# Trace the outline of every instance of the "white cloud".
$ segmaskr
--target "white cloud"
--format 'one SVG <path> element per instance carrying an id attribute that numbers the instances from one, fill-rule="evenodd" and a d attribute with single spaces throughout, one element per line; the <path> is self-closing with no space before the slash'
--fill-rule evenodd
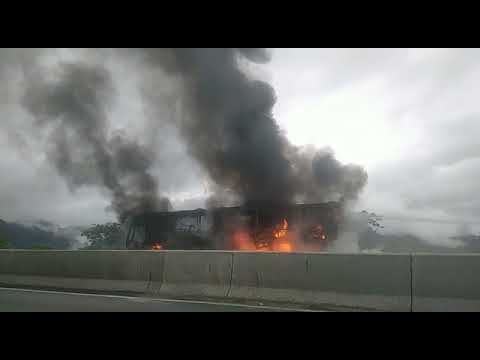
<path id="1" fill-rule="evenodd" d="M 480 202 L 475 199 L 479 188 L 476 180 L 480 174 L 480 148 L 477 141 L 480 130 L 480 114 L 477 96 L 480 90 L 480 51 L 476 49 L 278 49 L 271 67 L 279 101 L 275 114 L 292 141 L 299 145 L 331 146 L 343 162 L 355 162 L 365 166 L 369 173 L 369 183 L 359 205 L 379 212 L 417 216 L 476 218 L 480 213 Z"/>

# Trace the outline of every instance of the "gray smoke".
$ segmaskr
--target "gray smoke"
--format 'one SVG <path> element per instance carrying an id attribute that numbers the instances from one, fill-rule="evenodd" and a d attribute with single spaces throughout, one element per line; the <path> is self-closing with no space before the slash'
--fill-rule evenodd
<path id="1" fill-rule="evenodd" d="M 23 105 L 35 118 L 39 129 L 46 129 L 49 133 L 50 146 L 47 152 L 48 159 L 65 179 L 71 190 L 87 185 L 99 186 L 108 190 L 112 198 L 111 206 L 122 222 L 132 212 L 164 209 L 168 204 L 167 199 L 159 199 L 157 195 L 157 180 L 148 173 L 155 158 L 154 154 L 120 133 L 108 134 L 107 108 L 113 103 L 114 91 L 110 74 L 105 68 L 84 63 L 64 63 L 59 65 L 58 71 L 53 78 L 48 80 L 44 71 L 32 71 L 27 74 L 27 86 L 23 99 Z"/>
<path id="2" fill-rule="evenodd" d="M 141 57 L 142 70 L 158 70 L 179 84 L 179 93 L 173 96 L 165 91 L 164 77 L 158 81 L 146 96 L 154 115 L 180 107 L 180 117 L 159 116 L 154 124 L 150 122 L 144 124 L 149 133 L 163 136 L 153 128 L 160 128 L 167 123 L 175 125 L 191 156 L 203 167 L 215 186 L 215 195 L 208 203 L 219 206 L 234 198 L 249 204 L 285 205 L 296 201 L 311 202 L 339 199 L 355 199 L 366 183 L 367 175 L 363 169 L 354 165 L 344 165 L 337 161 L 331 151 L 294 147 L 276 124 L 272 111 L 276 101 L 275 91 L 268 83 L 254 79 L 247 71 L 242 70 L 242 64 L 269 62 L 270 54 L 265 49 L 251 48 L 174 48 L 168 49 L 135 49 L 106 52 L 123 58 L 127 54 Z M 158 195 L 159 179 L 151 175 L 150 170 L 160 160 L 161 154 L 154 151 L 156 141 L 147 141 L 147 145 L 141 145 L 127 134 L 109 132 L 108 111 L 114 102 L 116 91 L 107 67 L 81 62 L 59 64 L 56 72 L 52 73 L 31 65 L 25 73 L 26 86 L 22 104 L 34 116 L 38 131 L 49 133 L 48 159 L 65 179 L 71 191 L 83 186 L 96 186 L 107 190 L 112 199 L 111 207 L 122 221 L 132 213 L 156 210 L 169 210 L 169 200 Z M 159 102 L 158 97 L 170 97 Z"/>
<path id="3" fill-rule="evenodd" d="M 183 48 L 178 49 L 148 49 L 136 50 L 147 64 L 161 69 L 179 80 L 182 85 L 183 106 L 189 114 L 177 123 L 182 137 L 188 145 L 189 152 L 206 170 L 211 178 L 223 191 L 236 193 L 245 203 L 259 203 L 282 204 L 298 201 L 308 202 L 328 200 L 333 197 L 340 199 L 355 199 L 366 183 L 368 177 L 362 168 L 354 165 L 341 165 L 330 151 L 312 151 L 292 146 L 279 129 L 272 113 L 276 100 L 274 89 L 267 83 L 250 78 L 240 67 L 240 61 L 246 60 L 255 63 L 269 62 L 269 53 L 265 49 L 251 48 Z M 220 194 L 214 203 L 226 196 Z M 156 106 L 156 101 L 151 101 L 151 106 Z"/>
<path id="4" fill-rule="evenodd" d="M 367 174 L 363 168 L 357 165 L 351 164 L 346 165 L 341 163 L 336 159 L 332 150 L 328 148 L 319 150 L 311 146 L 305 147 L 295 147 L 290 145 L 289 156 L 295 170 L 295 176 L 297 180 L 298 189 L 297 200 L 304 202 L 335 201 L 343 201 L 347 202 L 356 200 L 361 191 L 366 185 L 368 178 Z"/>

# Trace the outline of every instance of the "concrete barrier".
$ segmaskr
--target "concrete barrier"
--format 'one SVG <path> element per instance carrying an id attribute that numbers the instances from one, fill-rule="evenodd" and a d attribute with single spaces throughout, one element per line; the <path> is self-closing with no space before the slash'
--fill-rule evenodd
<path id="1" fill-rule="evenodd" d="M 306 264 L 307 254 L 261 253 L 247 253 L 240 252 L 233 255 L 233 270 L 231 288 L 229 294 L 230 298 L 258 300 L 270 300 L 282 302 L 302 302 L 309 303 L 312 297 L 309 292 L 311 284 L 311 279 L 307 274 Z"/>
<path id="2" fill-rule="evenodd" d="M 48 289 L 123 292 L 182 298 L 192 296 L 281 302 L 309 305 L 344 307 L 394 311 L 480 311 L 480 255 L 403 255 L 369 254 L 267 253 L 197 251 L 172 251 L 160 252 L 138 251 L 38 251 L 0 250 L 0 286 L 25 287 Z"/>
<path id="3" fill-rule="evenodd" d="M 40 251 L 0 250 L 0 286 L 25 287 L 60 290 L 113 291 L 176 297 L 208 297 L 281 302 L 323 306 L 327 305 L 380 310 L 407 311 L 480 311 L 480 255 L 405 255 L 367 254 L 263 253 L 199 251 L 174 251 L 160 252 L 138 251 Z"/>
<path id="4" fill-rule="evenodd" d="M 150 252 L 104 251 L 17 251 L 1 250 L 0 255 L 0 286 L 31 287 L 47 289 L 103 291 L 115 291 L 141 293 L 147 293 L 150 277 L 150 272 L 159 256 Z"/>
<path id="5" fill-rule="evenodd" d="M 480 311 L 480 256 L 475 254 L 461 255 L 428 255 L 419 254 L 412 256 L 413 262 L 412 284 L 413 292 L 413 311 L 419 312 L 434 311 L 453 311 L 457 312 L 466 311 Z"/>
<path id="6" fill-rule="evenodd" d="M 286 302 L 324 306 L 328 305 L 381 310 L 398 311 L 411 311 L 411 279 L 410 272 L 411 264 L 409 255 L 366 255 L 320 254 L 308 253 L 304 254 L 266 253 L 235 253 L 233 257 L 233 270 L 231 290 L 228 297 L 234 298 Z"/>
<path id="7" fill-rule="evenodd" d="M 310 273 L 314 281 L 314 296 L 313 303 L 318 304 L 328 303 L 343 306 L 392 311 L 411 311 L 411 259 L 409 255 L 393 255 L 389 254 L 375 255 L 358 254 L 354 255 L 330 254 L 313 254 L 308 256 Z"/>
<path id="8" fill-rule="evenodd" d="M 225 252 L 205 251 L 169 251 L 164 253 L 165 255 L 163 272 L 152 272 L 152 281 L 150 290 L 155 296 L 198 297 L 214 297 L 226 298 L 230 287 L 232 268 L 232 253 Z"/>

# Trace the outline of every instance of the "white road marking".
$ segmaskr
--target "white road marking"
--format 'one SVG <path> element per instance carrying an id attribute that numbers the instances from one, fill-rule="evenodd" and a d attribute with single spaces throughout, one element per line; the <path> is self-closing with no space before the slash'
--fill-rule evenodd
<path id="1" fill-rule="evenodd" d="M 180 303 L 208 305 L 225 306 L 255 309 L 260 309 L 276 311 L 280 311 L 309 312 L 320 312 L 314 310 L 268 306 L 259 306 L 240 304 L 228 303 L 214 302 L 190 300 L 181 300 L 157 298 L 151 298 L 115 295 L 98 294 L 76 293 L 56 291 L 25 289 L 15 288 L 6 288 L 0 287 L 0 291 L 4 290 L 9 291 L 23 292 L 40 293 L 62 295 L 107 298 L 127 300 L 135 302 L 144 302 L 142 303 L 153 302 Z"/>

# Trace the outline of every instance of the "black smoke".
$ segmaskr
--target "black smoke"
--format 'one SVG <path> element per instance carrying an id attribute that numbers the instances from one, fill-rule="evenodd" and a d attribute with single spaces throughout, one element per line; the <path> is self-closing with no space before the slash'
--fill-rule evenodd
<path id="1" fill-rule="evenodd" d="M 160 68 L 180 81 L 181 85 L 182 105 L 189 114 L 177 123 L 182 137 L 188 145 L 189 152 L 206 170 L 210 177 L 222 191 L 221 195 L 215 197 L 222 199 L 224 191 L 238 194 L 245 203 L 287 204 L 294 201 L 311 202 L 329 200 L 333 198 L 348 200 L 355 199 L 367 182 L 367 175 L 361 167 L 353 165 L 342 165 L 329 150 L 314 151 L 292 146 L 279 128 L 273 116 L 273 108 L 276 102 L 275 90 L 267 83 L 257 80 L 241 69 L 241 61 L 249 61 L 253 63 L 264 63 L 269 61 L 269 53 L 265 49 L 249 48 L 183 48 L 179 49 L 142 49 L 136 50 L 150 66 Z M 150 105 L 155 106 L 156 102 L 152 101 Z"/>
<path id="2" fill-rule="evenodd" d="M 360 166 L 352 164 L 343 164 L 335 158 L 333 150 L 329 148 L 321 149 L 317 149 L 311 146 L 305 147 L 296 147 L 289 144 L 289 157 L 295 170 L 295 175 L 297 182 L 297 199 L 302 202 L 310 202 L 333 201 L 350 202 L 356 200 L 359 194 L 366 184 L 368 179 L 367 172 Z"/>
<path id="3" fill-rule="evenodd" d="M 267 50 L 254 48 L 171 48 L 167 49 L 119 49 L 108 53 L 123 59 L 128 55 L 141 60 L 140 72 L 149 69 L 165 74 L 179 86 L 179 92 L 162 102 L 155 101 L 166 94 L 164 77 L 151 87 L 145 98 L 151 108 L 159 110 L 151 113 L 158 114 L 166 110 L 162 106 L 181 108 L 181 117 L 160 117 L 144 125 L 153 134 L 166 123 L 175 125 L 191 156 L 201 165 L 214 183 L 215 193 L 209 203 L 219 207 L 234 197 L 247 204 L 285 205 L 294 202 L 317 202 L 339 199 L 355 199 L 366 183 L 367 175 L 360 166 L 340 164 L 331 151 L 293 146 L 282 132 L 273 116 L 273 109 L 277 99 L 272 86 L 255 78 L 241 66 L 246 64 L 267 63 L 271 57 Z M 111 198 L 111 207 L 121 221 L 132 213 L 156 210 L 167 210 L 170 206 L 167 199 L 158 195 L 160 179 L 151 175 L 151 168 L 160 161 L 162 155 L 154 150 L 155 140 L 142 145 L 126 133 L 110 133 L 108 110 L 114 105 L 115 89 L 109 70 L 104 66 L 82 62 L 58 64 L 54 72 L 31 66 L 25 74 L 26 86 L 22 102 L 25 108 L 34 116 L 37 130 L 48 133 L 49 140 L 48 159 L 65 179 L 71 191 L 83 186 L 98 186 L 108 191 Z"/>
<path id="4" fill-rule="evenodd" d="M 109 134 L 107 112 L 113 101 L 115 91 L 109 71 L 101 66 L 77 62 L 60 64 L 52 79 L 47 78 L 46 73 L 34 70 L 27 75 L 27 86 L 23 98 L 23 105 L 35 117 L 38 128 L 48 132 L 50 146 L 47 152 L 48 159 L 65 179 L 71 190 L 87 185 L 99 186 L 109 191 L 112 201 L 111 206 L 121 221 L 133 212 L 165 209 L 168 204 L 168 200 L 159 198 L 157 192 L 157 180 L 149 172 L 156 155 L 121 133 Z"/>

